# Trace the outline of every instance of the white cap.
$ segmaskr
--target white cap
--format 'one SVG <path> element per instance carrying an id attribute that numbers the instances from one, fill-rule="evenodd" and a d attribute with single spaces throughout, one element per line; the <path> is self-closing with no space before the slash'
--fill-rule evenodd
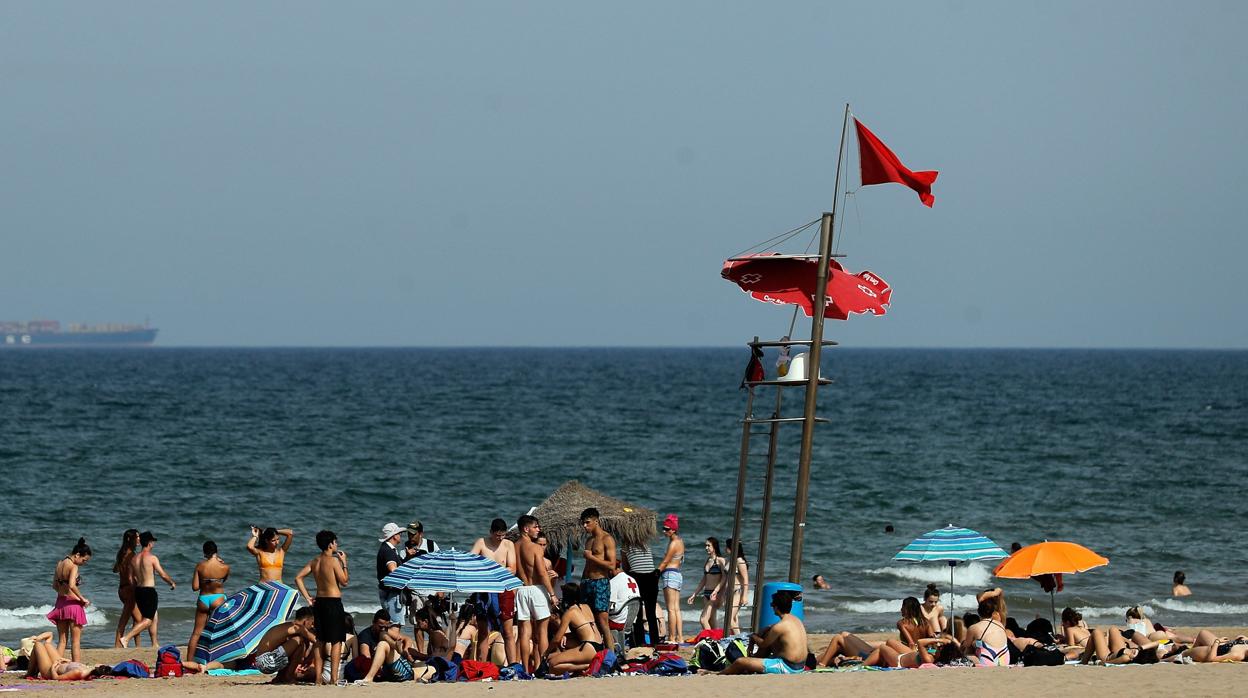
<path id="1" fill-rule="evenodd" d="M 397 523 L 391 522 L 383 526 L 381 537 L 378 539 L 380 543 L 388 540 L 392 537 L 401 533 L 404 529 L 400 527 Z"/>

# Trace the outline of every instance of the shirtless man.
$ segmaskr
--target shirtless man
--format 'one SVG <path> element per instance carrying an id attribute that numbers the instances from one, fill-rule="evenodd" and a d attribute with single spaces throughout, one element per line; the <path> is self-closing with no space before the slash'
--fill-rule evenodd
<path id="1" fill-rule="evenodd" d="M 277 674 L 277 682 L 292 680 L 299 665 L 311 657 L 319 665 L 318 655 L 316 651 L 317 637 L 313 631 L 314 608 L 304 606 L 296 611 L 294 620 L 277 624 L 265 632 L 255 649 L 248 657 L 231 662 L 229 667 L 220 662 L 199 663 L 192 661 L 183 661 L 183 666 L 193 671 L 207 671 L 212 669 L 229 668 L 240 670 L 254 668 L 265 674 Z"/>
<path id="2" fill-rule="evenodd" d="M 548 642 L 547 624 L 551 614 L 552 605 L 558 604 L 546 566 L 543 547 L 535 542 L 541 528 L 536 517 L 525 514 L 518 519 L 517 525 L 521 534 L 519 540 L 517 575 L 524 585 L 515 592 L 516 618 L 519 622 L 518 656 L 526 671 L 533 673 L 541 659 L 546 653 Z"/>
<path id="3" fill-rule="evenodd" d="M 480 538 L 475 542 L 471 552 L 493 560 L 506 569 L 515 574 L 517 570 L 516 549 L 514 544 L 506 538 L 507 528 L 506 522 L 500 518 L 495 518 L 491 523 L 489 536 Z M 514 632 L 515 604 L 515 591 L 506 591 L 499 594 L 491 594 L 493 604 L 497 606 L 502 632 L 507 663 L 509 665 L 516 661 L 517 650 Z M 483 642 L 479 644 L 477 660 L 488 661 L 489 646 Z M 478 625 L 478 636 L 484 638 L 488 636 L 489 628 Z"/>
<path id="4" fill-rule="evenodd" d="M 316 534 L 316 542 L 322 552 L 305 566 L 296 576 L 296 584 L 303 597 L 313 607 L 317 642 L 316 671 L 316 682 L 319 686 L 323 682 L 322 665 L 327 659 L 330 663 L 331 686 L 339 682 L 340 661 L 346 637 L 344 618 L 345 611 L 341 599 L 341 587 L 347 586 L 349 579 L 346 553 L 339 550 L 336 536 L 332 531 L 322 530 Z M 315 579 L 317 595 L 315 600 L 310 596 L 303 581 L 310 573 Z"/>
<path id="5" fill-rule="evenodd" d="M 148 630 L 153 647 L 159 647 L 158 636 L 158 597 L 155 585 L 155 578 L 158 574 L 169 586 L 171 590 L 176 589 L 176 584 L 163 569 L 158 558 L 151 551 L 157 539 L 151 531 L 144 531 L 139 538 L 141 552 L 132 560 L 132 575 L 136 583 L 134 593 L 135 605 L 142 618 L 122 639 L 122 647 L 128 647 L 130 641 L 139 635 L 144 630 Z"/>
<path id="6" fill-rule="evenodd" d="M 765 637 L 751 635 L 751 643 L 757 647 L 751 656 L 737 659 L 721 673 L 726 674 L 790 674 L 805 671 L 805 662 L 808 654 L 806 630 L 800 619 L 790 613 L 794 601 L 801 597 L 799 591 L 781 590 L 774 593 L 771 600 L 771 607 L 780 620 L 767 629 Z"/>
<path id="7" fill-rule="evenodd" d="M 580 601 L 592 609 L 602 637 L 607 640 L 612 637 L 609 624 L 610 594 L 610 580 L 614 573 L 616 561 L 616 544 L 614 538 L 600 526 L 600 515 L 597 509 L 591 507 L 581 512 L 580 521 L 588 536 L 583 552 L 586 563 L 585 571 L 580 587 Z"/>

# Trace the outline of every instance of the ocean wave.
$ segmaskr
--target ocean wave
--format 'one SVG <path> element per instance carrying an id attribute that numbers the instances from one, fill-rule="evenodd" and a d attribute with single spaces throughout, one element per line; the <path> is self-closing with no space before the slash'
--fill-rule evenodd
<path id="1" fill-rule="evenodd" d="M 9 609 L 0 609 L 0 631 L 22 629 L 52 629 L 54 625 L 45 617 L 54 608 L 50 605 L 45 606 L 28 606 Z M 105 624 L 108 620 L 108 616 L 101 610 L 95 606 L 87 608 L 86 615 L 89 624 Z"/>
<path id="2" fill-rule="evenodd" d="M 848 601 L 835 604 L 832 609 L 854 613 L 899 615 L 902 599 L 876 599 L 863 601 Z M 958 594 L 955 600 L 956 608 L 960 609 L 968 607 L 974 602 L 974 597 L 970 595 Z M 942 602 L 948 604 L 951 596 L 947 593 L 942 596 Z"/>
<path id="3" fill-rule="evenodd" d="M 949 569 L 947 565 L 917 563 L 900 566 L 894 566 L 864 570 L 864 574 L 876 576 L 889 576 L 904 580 L 926 584 L 934 583 L 947 592 Z M 964 566 L 959 565 L 955 571 L 954 578 L 956 586 L 978 588 L 991 586 L 990 568 L 978 563 L 970 563 Z"/>
<path id="4" fill-rule="evenodd" d="M 1153 599 L 1148 602 L 1149 608 L 1154 606 L 1169 611 L 1187 613 L 1229 615 L 1239 615 L 1248 614 L 1248 604 L 1237 604 L 1197 601 L 1181 599 Z"/>

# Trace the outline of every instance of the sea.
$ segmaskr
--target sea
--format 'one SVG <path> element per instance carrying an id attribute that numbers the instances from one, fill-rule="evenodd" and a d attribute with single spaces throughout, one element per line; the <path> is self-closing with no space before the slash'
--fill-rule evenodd
<path id="1" fill-rule="evenodd" d="M 740 348 L 189 349 L 0 351 L 0 645 L 51 627 L 44 617 L 56 598 L 50 584 L 55 565 L 83 535 L 96 553 L 82 569 L 84 593 L 92 600 L 83 645 L 110 646 L 120 607 L 111 566 L 125 528 L 154 531 L 156 553 L 179 587 L 161 590 L 161 639 L 185 643 L 196 599 L 189 582 L 204 540 L 215 540 L 232 568 L 231 592 L 255 580 L 255 561 L 244 551 L 250 525 L 293 528 L 286 579 L 315 554 L 314 533 L 331 528 L 355 563 L 345 602 L 351 611 L 366 615 L 377 608 L 372 569 L 382 525 L 419 520 L 439 546 L 468 549 L 495 516 L 513 520 L 571 478 L 661 514 L 677 513 L 689 553 L 683 569 L 689 586 L 698 581 L 705 537 L 730 537 L 746 392 L 738 388 L 750 351 Z M 833 588 L 805 593 L 803 612 L 812 631 L 872 631 L 893 627 L 902 599 L 935 582 L 958 613 L 969 609 L 976 591 L 1003 586 L 1012 614 L 1024 621 L 1071 605 L 1093 624 L 1121 623 L 1126 607 L 1139 604 L 1164 625 L 1248 626 L 1245 550 L 1237 534 L 1248 508 L 1248 351 L 838 349 L 825 353 L 818 413 L 828 419 L 815 433 L 801 579 L 822 573 Z M 1049 540 L 1075 541 L 1110 559 L 1109 565 L 1067 578 L 1053 600 L 1032 580 L 995 579 L 990 562 L 956 566 L 952 597 L 947 564 L 894 562 L 892 557 L 915 537 L 950 523 L 976 529 L 1003 547 Z M 783 581 L 788 572 L 800 425 L 782 425 L 766 581 Z M 757 540 L 762 459 L 752 463 L 746 540 Z M 785 388 L 784 416 L 800 416 L 802 388 Z M 1191 597 L 1169 597 L 1174 571 L 1186 571 Z M 775 394 L 760 388 L 758 413 L 771 412 Z M 700 609 L 684 607 L 688 631 Z"/>

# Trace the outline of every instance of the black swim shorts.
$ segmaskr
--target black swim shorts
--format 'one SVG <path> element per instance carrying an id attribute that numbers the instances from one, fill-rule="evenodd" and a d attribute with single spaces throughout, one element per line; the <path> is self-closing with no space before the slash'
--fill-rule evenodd
<path id="1" fill-rule="evenodd" d="M 345 613 L 341 598 L 317 597 L 314 601 L 313 607 L 316 637 L 318 641 L 324 643 L 336 643 L 345 641 L 346 629 L 344 618 Z"/>
<path id="2" fill-rule="evenodd" d="M 155 618 L 158 608 L 158 595 L 155 587 L 137 586 L 134 590 L 134 599 L 135 605 L 143 619 L 151 619 Z"/>

